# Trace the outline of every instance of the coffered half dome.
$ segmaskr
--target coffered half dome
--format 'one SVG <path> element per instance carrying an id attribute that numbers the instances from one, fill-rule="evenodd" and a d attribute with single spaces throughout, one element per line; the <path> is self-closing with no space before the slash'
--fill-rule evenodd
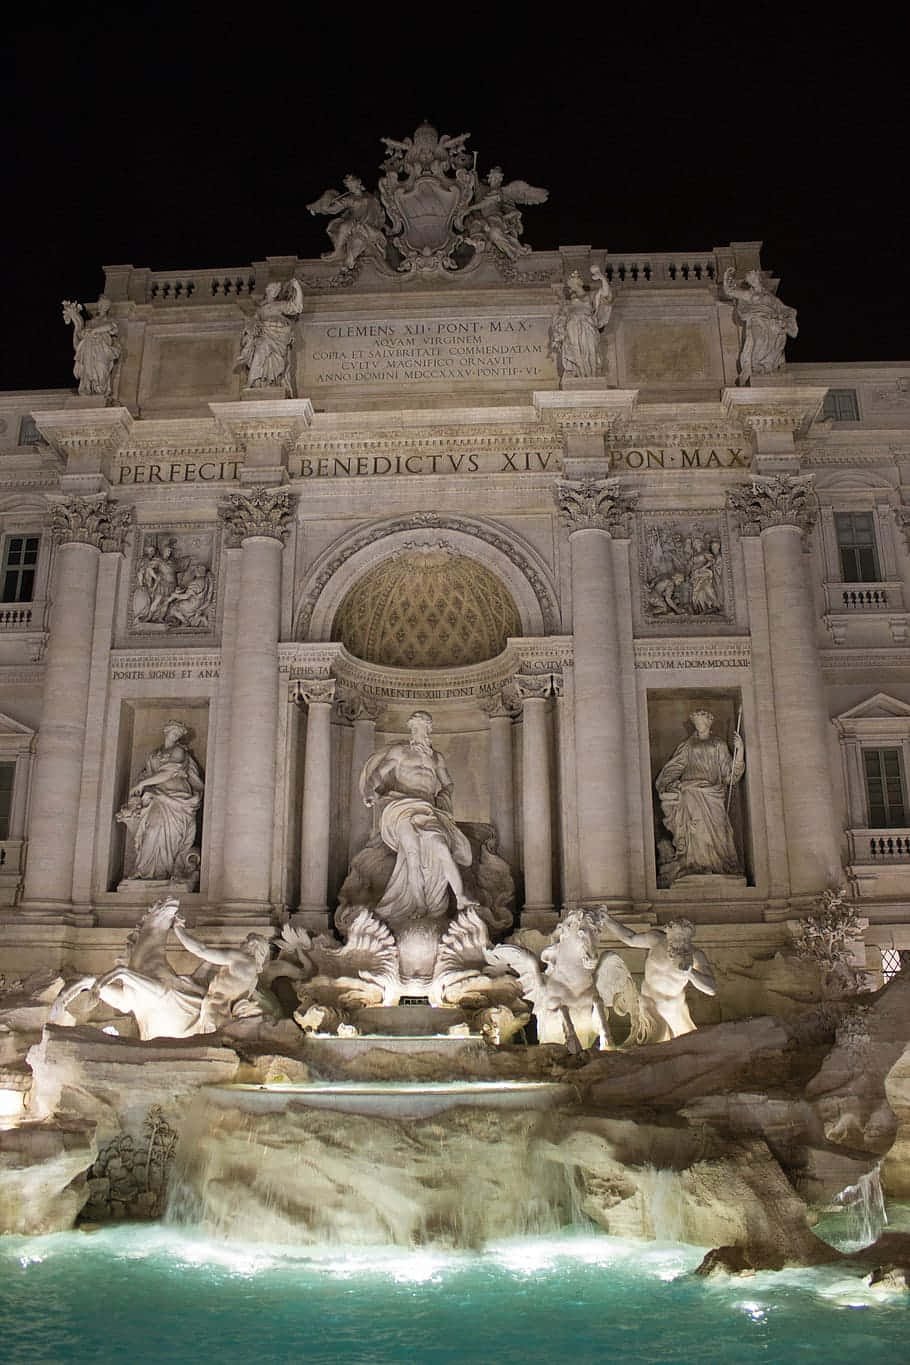
<path id="1" fill-rule="evenodd" d="M 519 612 L 509 591 L 484 565 L 441 544 L 404 548 L 369 571 L 348 591 L 335 616 L 331 638 L 341 641 L 350 653 L 372 663 L 401 668 L 435 668 L 468 666 L 494 657 L 502 651 L 508 637 L 522 635 Z"/>

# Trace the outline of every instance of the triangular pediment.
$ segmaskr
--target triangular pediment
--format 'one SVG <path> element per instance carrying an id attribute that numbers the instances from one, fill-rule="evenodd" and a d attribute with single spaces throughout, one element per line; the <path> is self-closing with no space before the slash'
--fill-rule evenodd
<path id="1" fill-rule="evenodd" d="M 910 719 L 910 705 L 883 692 L 879 692 L 872 697 L 843 713 L 837 719 L 842 722 L 847 721 L 893 719 Z"/>
<path id="2" fill-rule="evenodd" d="M 0 737 L 7 736 L 25 737 L 32 738 L 36 732 L 28 726 L 24 725 L 5 714 L 0 711 Z"/>

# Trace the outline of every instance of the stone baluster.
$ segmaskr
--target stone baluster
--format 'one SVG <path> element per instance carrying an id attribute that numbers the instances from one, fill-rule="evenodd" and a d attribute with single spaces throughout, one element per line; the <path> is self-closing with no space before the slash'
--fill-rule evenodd
<path id="1" fill-rule="evenodd" d="M 770 633 L 771 673 L 776 715 L 784 819 L 792 896 L 814 895 L 843 879 L 833 798 L 833 783 L 828 751 L 828 708 L 816 639 L 817 625 L 803 551 L 803 538 L 811 531 L 816 515 L 813 475 L 754 476 L 751 485 L 728 493 L 729 504 L 740 515 L 742 535 L 760 535 Z"/>
<path id="2" fill-rule="evenodd" d="M 324 931 L 327 927 L 327 900 L 330 842 L 331 790 L 331 726 L 336 684 L 333 678 L 297 679 L 294 684 L 298 704 L 307 706 L 307 722 L 301 821 L 301 879 L 300 902 L 294 921 L 308 928 Z"/>
<path id="3" fill-rule="evenodd" d="M 523 784 L 522 803 L 522 819 L 524 878 L 524 905 L 521 918 L 522 927 L 532 927 L 547 931 L 552 928 L 556 918 L 553 905 L 552 806 L 549 718 L 550 699 L 557 685 L 557 675 L 547 674 L 517 675 L 514 680 L 515 689 L 521 701 L 523 715 L 522 734 Z"/>
<path id="4" fill-rule="evenodd" d="M 348 861 L 352 860 L 363 848 L 370 839 L 372 828 L 372 812 L 366 807 L 360 794 L 359 779 L 365 763 L 375 749 L 375 737 L 376 721 L 380 708 L 379 704 L 354 689 L 347 689 L 338 704 L 341 715 L 352 724 L 353 731 L 350 772 Z"/>
<path id="5" fill-rule="evenodd" d="M 58 546 L 53 601 L 45 663 L 44 702 L 40 724 L 30 804 L 28 855 L 22 911 L 27 915 L 63 910 L 71 903 L 73 867 L 77 836 L 99 568 L 101 552 L 121 551 L 132 516 L 132 508 L 109 501 L 105 492 L 93 496 L 64 498 L 51 506 L 51 533 Z"/>
<path id="6" fill-rule="evenodd" d="M 233 663 L 228 775 L 224 826 L 223 891 L 226 911 L 263 913 L 269 910 L 271 861 L 273 843 L 278 703 L 277 647 L 279 631 L 283 542 L 289 530 L 292 512 L 292 495 L 285 489 L 254 488 L 232 496 L 218 511 L 227 529 L 241 544 L 240 584 Z"/>
<path id="7" fill-rule="evenodd" d="M 623 673 L 617 614 L 617 587 L 614 574 L 614 539 L 625 534 L 626 521 L 637 495 L 622 492 L 618 480 L 591 477 L 557 482 L 555 492 L 561 518 L 570 534 L 574 656 L 575 717 L 580 892 L 582 900 L 623 901 L 629 896 L 629 851 L 626 780 L 627 761 L 624 708 L 619 690 Z"/>
<path id="8" fill-rule="evenodd" d="M 480 705 L 488 716 L 490 727 L 488 760 L 489 778 L 490 820 L 496 831 L 499 855 L 513 868 L 515 863 L 515 801 L 513 763 L 513 722 L 519 706 L 509 702 L 501 691 L 490 697 L 482 699 Z"/>

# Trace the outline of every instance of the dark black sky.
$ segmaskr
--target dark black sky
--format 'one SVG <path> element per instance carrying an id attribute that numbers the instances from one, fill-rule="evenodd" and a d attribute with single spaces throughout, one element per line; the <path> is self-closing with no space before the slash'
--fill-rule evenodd
<path id="1" fill-rule="evenodd" d="M 115 5 L 86 1 L 67 15 L 40 3 L 22 6 L 7 35 L 14 48 L 4 87 L 5 274 L 0 389 L 72 384 L 70 334 L 60 321 L 60 298 L 94 299 L 102 283 L 102 263 L 125 263 L 157 269 L 240 265 L 272 254 L 316 255 L 325 248 L 324 225 L 303 206 L 352 169 L 374 187 L 383 134 L 402 138 L 425 116 L 449 134 L 470 130 L 482 172 L 492 164 L 551 191 L 548 204 L 525 212 L 526 240 L 539 249 L 580 242 L 622 251 L 704 249 L 734 240 L 764 239 L 763 263 L 782 277 L 780 296 L 799 310 L 800 335 L 787 354 L 800 361 L 910 359 L 904 328 L 910 291 L 903 38 L 880 9 L 853 11 L 849 25 L 832 7 L 806 6 L 623 5 L 523 7 L 337 4 L 331 11 L 273 0 L 259 5 Z"/>

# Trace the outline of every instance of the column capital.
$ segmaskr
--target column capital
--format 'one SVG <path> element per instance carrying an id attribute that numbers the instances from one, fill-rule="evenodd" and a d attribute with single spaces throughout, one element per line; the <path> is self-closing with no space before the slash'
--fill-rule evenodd
<path id="1" fill-rule="evenodd" d="M 634 509 L 639 494 L 622 489 L 619 478 L 560 479 L 555 483 L 554 494 L 561 520 L 568 528 L 570 536 L 577 531 L 594 529 L 621 535 L 625 534 L 627 517 Z"/>
<path id="2" fill-rule="evenodd" d="M 755 535 L 774 527 L 790 525 L 796 527 L 805 535 L 811 531 L 817 517 L 817 503 L 813 474 L 795 475 L 782 474 L 778 475 L 753 475 L 750 484 L 729 490 L 727 494 L 728 507 L 739 515 L 742 535 Z"/>
<path id="3" fill-rule="evenodd" d="M 552 696 L 561 696 L 563 691 L 563 675 L 558 672 L 545 672 L 533 674 L 515 674 L 503 688 L 503 696 L 507 698 L 506 705 L 512 704 L 513 697 L 520 705 L 529 700 L 545 700 Z"/>
<path id="4" fill-rule="evenodd" d="M 231 494 L 226 502 L 219 506 L 218 513 L 228 532 L 239 543 L 250 537 L 268 537 L 283 543 L 289 531 L 295 499 L 289 490 L 281 488 L 253 487 L 245 492 Z"/>
<path id="5" fill-rule="evenodd" d="M 290 686 L 290 700 L 301 706 L 305 705 L 309 707 L 315 704 L 326 704 L 331 706 L 335 701 L 337 681 L 333 678 L 298 678 L 291 681 Z"/>
<path id="6" fill-rule="evenodd" d="M 515 696 L 514 687 L 510 693 L 507 685 L 497 691 L 478 699 L 478 706 L 491 720 L 495 718 L 505 718 L 511 721 L 520 713 L 521 705 L 521 699 Z"/>
<path id="7" fill-rule="evenodd" d="M 125 538 L 132 526 L 134 510 L 131 506 L 109 500 L 105 492 L 89 496 L 53 497 L 50 503 L 50 529 L 53 540 L 58 544 L 79 543 L 91 545 L 100 550 L 122 552 Z"/>

